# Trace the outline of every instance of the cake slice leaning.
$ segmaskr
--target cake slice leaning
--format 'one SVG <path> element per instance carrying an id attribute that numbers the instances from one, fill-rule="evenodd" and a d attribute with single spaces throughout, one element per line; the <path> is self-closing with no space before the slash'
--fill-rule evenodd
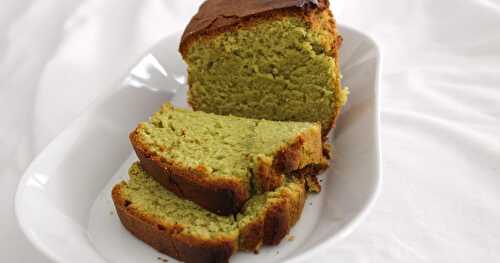
<path id="1" fill-rule="evenodd" d="M 252 195 L 272 190 L 283 184 L 285 173 L 289 173 L 307 166 L 324 162 L 322 151 L 321 127 L 319 123 L 291 122 L 284 122 L 250 119 L 231 116 L 225 116 L 173 108 L 170 104 L 166 104 L 151 117 L 149 122 L 141 123 L 130 135 L 130 139 L 144 169 L 162 185 L 179 196 L 191 200 L 209 211 L 222 215 L 227 215 L 239 212 L 242 206 Z"/>
<path id="2" fill-rule="evenodd" d="M 253 197 L 245 206 L 241 214 L 234 216 L 221 216 L 210 212 L 190 201 L 180 198 L 160 185 L 139 166 L 136 162 L 129 170 L 129 181 L 119 183 L 113 188 L 112 197 L 119 217 L 125 228 L 135 236 L 159 251 L 185 262 L 227 262 L 230 256 L 238 250 L 257 251 L 262 243 L 272 245 L 279 243 L 299 218 L 304 204 L 305 196 L 304 180 L 300 178 L 290 178 L 281 186 L 273 191 Z"/>

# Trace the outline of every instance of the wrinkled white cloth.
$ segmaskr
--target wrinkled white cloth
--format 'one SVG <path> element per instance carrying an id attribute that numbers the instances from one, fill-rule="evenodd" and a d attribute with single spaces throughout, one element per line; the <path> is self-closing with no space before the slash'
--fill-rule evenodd
<path id="1" fill-rule="evenodd" d="M 332 0 L 338 22 L 355 27 L 371 35 L 380 44 L 384 62 L 381 83 L 381 130 L 384 181 L 383 190 L 372 212 L 354 233 L 315 258 L 315 262 L 500 262 L 500 0 L 378 0 Z M 201 1 L 197 0 L 116 0 L 100 1 L 94 0 L 66 1 L 0 0 L 0 150 L 0 262 L 48 262 L 22 235 L 16 224 L 13 207 L 13 200 L 18 180 L 31 160 L 94 99 L 111 86 L 142 53 L 163 37 L 183 28 Z"/>

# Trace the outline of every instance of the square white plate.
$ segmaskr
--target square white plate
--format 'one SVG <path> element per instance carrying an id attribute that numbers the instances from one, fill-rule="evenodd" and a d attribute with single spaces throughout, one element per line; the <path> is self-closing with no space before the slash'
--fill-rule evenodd
<path id="1" fill-rule="evenodd" d="M 97 101 L 38 156 L 26 171 L 19 185 L 16 200 L 16 212 L 20 226 L 31 242 L 50 258 L 57 262 L 158 262 L 158 257 L 167 258 L 135 238 L 122 227 L 116 215 L 110 195 L 111 186 L 126 177 L 129 165 L 136 159 L 128 140 L 128 133 L 141 121 L 145 120 L 166 101 L 170 99 L 176 106 L 186 107 L 186 68 L 177 51 L 180 33 L 163 40 L 149 51 L 126 75 L 110 93 Z M 380 62 L 380 55 L 375 42 L 365 35 L 348 27 L 340 26 L 344 41 L 341 51 L 341 66 L 344 77 L 343 84 L 349 86 L 351 93 L 350 98 L 337 125 L 335 137 L 335 163 L 321 176 L 323 191 L 319 194 L 309 196 L 301 219 L 292 231 L 293 241 L 283 240 L 279 246 L 263 249 L 259 254 L 239 253 L 231 258 L 231 262 L 274 262 L 279 260 L 302 261 L 346 235 L 359 223 L 373 204 L 380 187 L 381 178 L 378 127 L 379 120 L 378 103 L 378 82 Z"/>

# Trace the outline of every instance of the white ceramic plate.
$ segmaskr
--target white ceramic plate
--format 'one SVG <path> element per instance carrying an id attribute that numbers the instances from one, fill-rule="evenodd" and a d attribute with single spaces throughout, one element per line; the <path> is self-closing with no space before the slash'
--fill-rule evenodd
<path id="1" fill-rule="evenodd" d="M 128 140 L 128 134 L 138 122 L 145 120 L 166 101 L 170 99 L 176 106 L 186 107 L 185 67 L 177 51 L 180 33 L 167 38 L 151 49 L 114 89 L 111 93 L 96 102 L 37 157 L 26 171 L 19 185 L 16 200 L 16 212 L 20 226 L 31 242 L 41 251 L 56 262 L 158 262 L 158 257 L 167 258 L 135 238 L 122 227 L 115 212 L 110 195 L 112 185 L 126 177 L 129 165 L 136 159 Z M 321 176 L 323 189 L 320 194 L 309 196 L 301 219 L 292 231 L 293 241 L 284 240 L 279 246 L 262 249 L 261 254 L 239 253 L 232 257 L 232 262 L 273 262 L 281 260 L 301 261 L 330 246 L 353 230 L 373 204 L 380 186 L 381 177 L 378 126 L 378 83 L 380 56 L 377 46 L 370 38 L 359 32 L 344 26 L 339 27 L 345 41 L 341 51 L 344 82 L 351 90 L 350 99 L 338 123 L 334 140 L 336 149 L 335 164 Z"/>

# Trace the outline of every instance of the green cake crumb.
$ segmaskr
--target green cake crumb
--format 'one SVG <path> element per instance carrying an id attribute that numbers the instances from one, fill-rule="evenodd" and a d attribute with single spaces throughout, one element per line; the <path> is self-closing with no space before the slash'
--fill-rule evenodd
<path id="1" fill-rule="evenodd" d="M 171 226 L 176 225 L 181 227 L 181 233 L 207 240 L 214 239 L 238 239 L 239 231 L 258 218 L 264 217 L 267 208 L 273 206 L 276 202 L 283 201 L 283 196 L 290 196 L 293 200 L 303 193 L 303 185 L 298 179 L 290 178 L 286 180 L 285 184 L 274 191 L 252 197 L 247 203 L 240 214 L 233 216 L 221 216 L 208 211 L 202 208 L 191 201 L 179 197 L 164 188 L 143 170 L 137 162 L 129 168 L 129 178 L 128 182 L 124 183 L 123 197 L 129 202 L 129 207 L 135 209 L 141 213 L 161 220 L 163 225 Z"/>
<path id="2" fill-rule="evenodd" d="M 194 169 L 201 166 L 205 168 L 207 173 L 214 176 L 238 178 L 246 184 L 252 184 L 252 177 L 255 172 L 257 162 L 262 160 L 271 162 L 276 152 L 296 140 L 298 134 L 314 130 L 319 134 L 320 125 L 312 123 L 300 122 L 283 122 L 253 119 L 231 116 L 224 116 L 198 111 L 193 111 L 182 109 L 175 109 L 167 102 L 159 112 L 155 113 L 147 123 L 141 123 L 137 129 L 141 142 L 146 145 L 156 154 L 166 160 L 174 160 L 177 164 Z M 313 149 L 309 149 L 306 145 L 303 149 L 303 165 L 317 157 L 312 153 Z"/>
<path id="3" fill-rule="evenodd" d="M 337 72 L 333 43 L 335 43 L 334 35 L 329 31 L 327 24 L 330 20 L 328 13 L 322 13 L 318 19 L 319 26 L 312 28 L 310 24 L 300 17 L 292 16 L 274 20 L 261 20 L 254 25 L 235 30 L 224 32 L 218 35 L 197 41 L 190 45 L 185 59 L 188 65 L 190 87 L 189 92 L 189 100 L 194 109 L 208 112 L 274 120 L 321 122 L 323 128 L 329 130 L 336 114 L 336 110 L 346 102 L 348 92 L 340 87 L 340 76 Z"/>

